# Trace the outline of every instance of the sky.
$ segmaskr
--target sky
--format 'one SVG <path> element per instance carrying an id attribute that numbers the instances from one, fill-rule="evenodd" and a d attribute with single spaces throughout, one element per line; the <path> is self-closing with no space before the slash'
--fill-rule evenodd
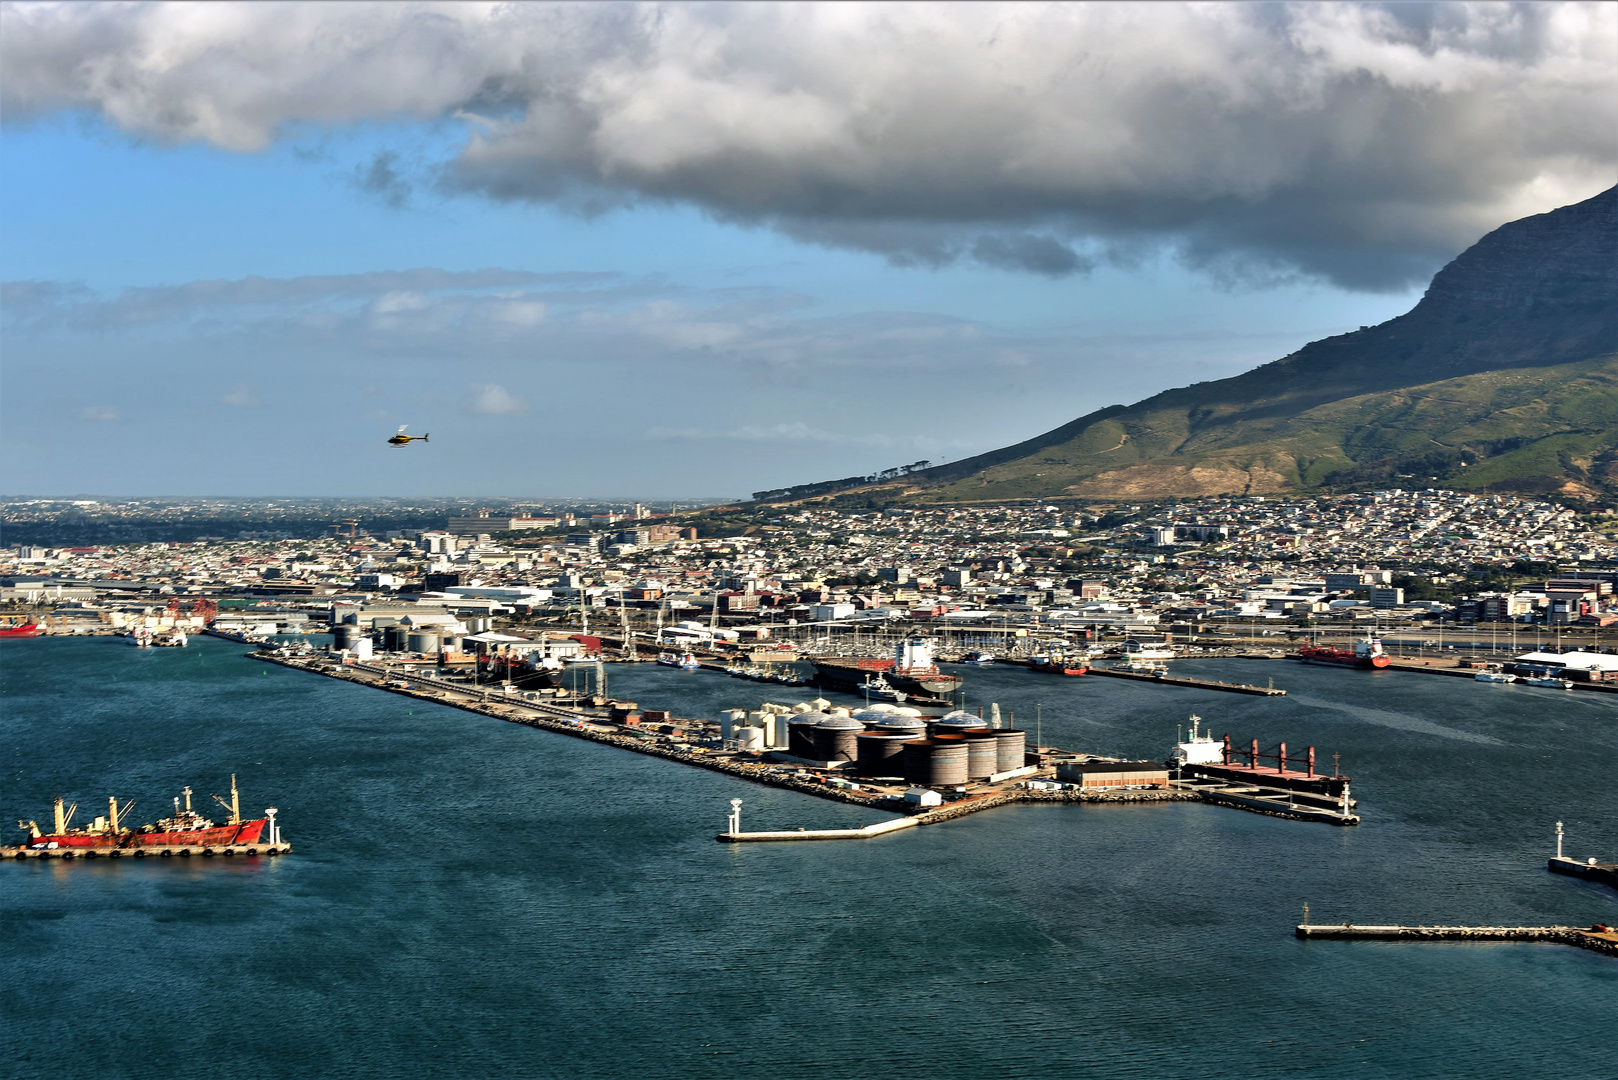
<path id="1" fill-rule="evenodd" d="M 1434 271 L 1499 223 L 1584 199 L 1612 185 L 1618 168 L 1618 6 L 1607 4 L 9 4 L 0 8 L 0 492 L 12 495 L 442 495 L 712 497 L 963 457 L 1025 439 L 1097 408 L 1236 373 L 1411 308 Z M 388 447 L 399 425 L 432 441 Z"/>

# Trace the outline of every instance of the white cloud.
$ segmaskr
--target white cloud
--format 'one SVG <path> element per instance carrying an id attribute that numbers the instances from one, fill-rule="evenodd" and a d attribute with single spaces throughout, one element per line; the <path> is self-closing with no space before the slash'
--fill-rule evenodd
<path id="1" fill-rule="evenodd" d="M 449 175 L 463 188 L 499 199 L 559 201 L 588 211 L 643 200 L 690 203 L 724 219 L 774 227 L 807 242 L 880 252 L 894 261 L 927 264 L 960 259 L 1057 276 L 1162 245 L 1219 274 L 1320 275 L 1351 286 L 1386 288 L 1420 279 L 1491 226 L 1586 197 L 1611 184 L 1618 153 L 1618 5 L 1606 4 L 520 4 L 8 4 L 0 54 L 0 94 L 8 120 L 88 108 L 138 137 L 259 151 L 292 125 L 461 116 L 471 135 Z"/>
<path id="2" fill-rule="evenodd" d="M 528 406 L 498 384 L 473 384 L 471 400 L 467 408 L 469 412 L 479 415 L 494 416 L 511 415 L 527 411 Z"/>
<path id="3" fill-rule="evenodd" d="M 120 420 L 120 414 L 117 408 L 110 406 L 86 406 L 80 410 L 80 420 L 87 422 L 116 422 Z"/>
<path id="4" fill-rule="evenodd" d="M 227 393 L 222 396 L 220 400 L 224 404 L 240 408 L 247 408 L 256 407 L 259 403 L 254 388 L 246 383 L 238 383 Z"/>

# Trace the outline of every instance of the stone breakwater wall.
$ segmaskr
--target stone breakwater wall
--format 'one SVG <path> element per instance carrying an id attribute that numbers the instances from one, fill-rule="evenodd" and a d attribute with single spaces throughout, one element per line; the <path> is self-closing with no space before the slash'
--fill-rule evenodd
<path id="1" fill-rule="evenodd" d="M 1618 934 L 1563 926 L 1535 927 L 1383 926 L 1343 925 L 1301 925 L 1296 928 L 1296 936 L 1302 939 L 1400 941 L 1423 942 L 1455 941 L 1544 942 L 1571 945 L 1618 958 Z"/>

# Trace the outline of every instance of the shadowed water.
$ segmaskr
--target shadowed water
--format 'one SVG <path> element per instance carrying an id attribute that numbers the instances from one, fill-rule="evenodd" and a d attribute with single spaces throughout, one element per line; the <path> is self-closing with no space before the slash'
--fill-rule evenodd
<path id="1" fill-rule="evenodd" d="M 1062 679 L 1009 668 L 967 669 L 969 708 L 997 700 L 1019 725 L 1073 748 L 1161 759 L 1191 711 L 1236 738 L 1340 752 L 1366 822 L 1357 830 L 1290 822 L 1199 804 L 1134 807 L 1016 806 L 866 842 L 735 846 L 714 843 L 731 798 L 742 797 L 747 829 L 869 823 L 872 812 L 242 659 L 242 647 L 206 638 L 183 650 L 135 650 L 120 638 L 0 643 L 0 821 L 44 817 L 58 792 L 95 814 L 109 794 L 141 800 L 136 819 L 153 820 L 182 785 L 222 793 L 237 772 L 247 808 L 275 805 L 297 854 L 277 860 L 33 862 L 0 866 L 0 1073 L 20 1078 L 327 1077 L 1289 1077 L 1612 1077 L 1618 961 L 1559 946 L 1298 942 L 1290 933 L 1307 901 L 1315 921 L 1497 923 L 1618 922 L 1618 894 L 1544 872 L 1555 820 L 1567 821 L 1572 855 L 1618 855 L 1618 698 L 1420 676 L 1233 661 L 1184 662 L 1177 671 L 1288 687 L 1289 697 L 1268 700 L 1099 678 Z M 807 692 L 646 665 L 612 670 L 613 693 L 690 716 Z"/>

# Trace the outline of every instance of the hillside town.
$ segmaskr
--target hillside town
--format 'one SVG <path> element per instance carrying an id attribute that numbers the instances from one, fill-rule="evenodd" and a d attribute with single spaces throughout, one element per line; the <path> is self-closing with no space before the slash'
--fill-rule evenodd
<path id="1" fill-rule="evenodd" d="M 21 546 L 0 553 L 0 600 L 13 624 L 32 619 L 47 633 L 101 632 L 179 621 L 262 635 L 320 629 L 344 620 L 373 628 L 399 621 L 467 633 L 589 627 L 667 645 L 752 641 L 844 643 L 883 628 L 948 635 L 982 631 L 1006 650 L 1049 638 L 1190 640 L 1215 631 L 1250 638 L 1362 628 L 1483 625 L 1593 632 L 1618 624 L 1618 543 L 1595 522 L 1559 505 L 1515 495 L 1391 489 L 1326 497 L 1232 496 L 1158 504 L 855 508 L 830 501 L 787 507 L 735 506 L 672 514 L 633 504 L 607 510 L 517 514 L 471 511 L 438 519 L 437 527 L 365 531 L 361 506 L 317 536 L 281 536 L 63 547 Z"/>

